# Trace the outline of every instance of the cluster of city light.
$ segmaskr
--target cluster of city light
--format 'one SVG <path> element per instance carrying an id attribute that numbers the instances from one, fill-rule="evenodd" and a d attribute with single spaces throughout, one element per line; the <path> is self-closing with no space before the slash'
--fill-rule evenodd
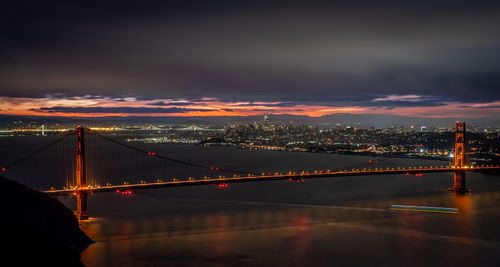
<path id="1" fill-rule="evenodd" d="M 45 129 L 37 128 L 16 128 L 14 129 L 4 129 L 0 130 L 0 132 L 4 133 L 19 132 L 60 132 L 67 132 L 73 130 L 73 128 L 43 128 Z"/>
<path id="2" fill-rule="evenodd" d="M 89 127 L 90 130 L 99 131 L 116 131 L 117 129 L 117 127 Z"/>

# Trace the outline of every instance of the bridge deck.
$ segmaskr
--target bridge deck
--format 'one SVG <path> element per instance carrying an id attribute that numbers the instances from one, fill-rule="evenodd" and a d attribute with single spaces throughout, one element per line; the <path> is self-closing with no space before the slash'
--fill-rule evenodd
<path id="1" fill-rule="evenodd" d="M 444 168 L 429 168 L 395 169 L 373 170 L 330 171 L 319 171 L 299 173 L 289 173 L 285 174 L 277 173 L 269 175 L 238 177 L 197 179 L 172 181 L 135 184 L 128 184 L 104 186 L 83 188 L 78 188 L 43 191 L 50 195 L 65 195 L 74 194 L 80 191 L 86 191 L 90 193 L 109 192 L 120 190 L 135 190 L 168 187 L 174 187 L 200 185 L 228 183 L 249 182 L 280 180 L 311 178 L 321 178 L 345 176 L 383 175 L 396 174 L 411 174 L 428 173 L 451 172 L 461 171 L 466 172 L 500 171 L 500 167 L 484 167 L 452 168 L 448 167 Z"/>

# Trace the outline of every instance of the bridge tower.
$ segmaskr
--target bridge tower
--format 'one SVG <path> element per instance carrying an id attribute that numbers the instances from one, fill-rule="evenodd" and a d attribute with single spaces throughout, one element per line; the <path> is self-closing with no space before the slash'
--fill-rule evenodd
<path id="1" fill-rule="evenodd" d="M 76 171 L 77 181 L 77 188 L 83 188 L 87 187 L 85 156 L 84 130 L 83 127 L 78 126 L 76 130 L 77 132 L 77 167 Z M 87 192 L 83 191 L 78 191 L 76 195 L 77 199 L 77 208 L 76 215 L 79 220 L 88 220 L 87 201 Z"/>
<path id="2" fill-rule="evenodd" d="M 454 183 L 453 188 L 449 188 L 449 190 L 459 192 L 464 192 L 468 191 L 466 188 L 465 177 L 465 173 L 462 168 L 466 165 L 466 151 L 465 128 L 465 123 L 461 123 L 457 121 L 456 125 L 455 142 L 455 154 L 453 162 L 453 166 L 458 169 L 454 173 Z"/>

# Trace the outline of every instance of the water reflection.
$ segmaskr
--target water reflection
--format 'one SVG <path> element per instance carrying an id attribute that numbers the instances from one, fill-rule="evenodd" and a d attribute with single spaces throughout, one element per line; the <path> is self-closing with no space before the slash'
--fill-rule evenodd
<path id="1" fill-rule="evenodd" d="M 220 214 L 216 216 L 215 215 L 214 226 L 217 232 L 214 237 L 214 241 L 215 251 L 218 255 L 223 255 L 228 253 L 228 242 L 227 237 L 225 231 L 227 230 L 228 224 L 228 217 L 230 216 Z"/>
<path id="2" fill-rule="evenodd" d="M 92 220 L 82 225 L 82 229 L 93 236 L 127 236 L 145 233 L 167 233 L 171 235 L 196 234 L 215 232 L 247 230 L 291 226 L 305 227 L 311 224 L 345 221 L 358 221 L 368 218 L 394 218 L 396 214 L 388 209 L 392 204 L 455 207 L 459 208 L 461 216 L 448 216 L 458 223 L 455 225 L 473 226 L 474 216 L 473 197 L 466 195 L 440 195 L 438 196 L 429 196 L 354 203 L 349 206 L 318 206 L 290 208 L 285 209 L 255 210 L 240 212 L 205 214 L 207 213 L 170 216 L 158 216 L 151 218 L 132 218 L 124 220 L 109 218 L 101 218 L 97 220 Z M 414 220 L 421 220 L 419 216 L 427 216 L 429 215 L 418 214 L 399 212 L 398 216 L 401 226 L 406 227 L 422 228 L 422 224 Z M 490 201 L 497 201 L 500 197 L 500 193 L 482 193 L 481 200 Z"/>
<path id="3" fill-rule="evenodd" d="M 348 251 L 367 250 L 383 254 L 384 247 L 396 247 L 389 261 L 397 265 L 416 265 L 420 262 L 453 262 L 459 259 L 469 263 L 480 259 L 486 252 L 480 248 L 496 246 L 484 240 L 484 231 L 476 231 L 482 227 L 491 227 L 481 214 L 482 207 L 489 207 L 500 201 L 500 192 L 484 192 L 473 195 L 462 195 L 444 194 L 352 203 L 347 206 L 321 206 L 315 205 L 280 208 L 265 208 L 227 212 L 214 212 L 124 219 L 100 218 L 83 224 L 82 229 L 98 242 L 85 251 L 82 256 L 83 261 L 89 265 L 124 264 L 138 264 L 138 258 L 132 255 L 155 255 L 170 263 L 180 263 L 193 266 L 203 264 L 222 266 L 256 263 L 262 260 L 267 263 L 276 261 L 277 256 L 280 260 L 280 264 L 305 265 L 310 264 L 315 254 L 327 253 L 326 248 L 320 249 L 312 245 L 319 240 L 325 244 L 337 240 L 344 243 Z M 460 214 L 436 214 L 409 212 L 395 212 L 388 209 L 392 204 L 438 206 L 460 208 Z M 367 238 L 377 240 L 376 244 L 362 241 Z M 347 241 L 349 237 L 360 240 L 360 242 Z"/>
<path id="4" fill-rule="evenodd" d="M 307 255 L 310 248 L 311 238 L 311 234 L 309 230 L 310 223 L 308 214 L 293 214 L 292 219 L 293 217 L 294 232 L 289 245 L 290 247 L 287 251 L 288 255 L 292 260 L 296 264 L 303 265 L 307 259 L 306 254 Z M 296 213 L 296 211 L 292 209 L 292 213 Z"/>

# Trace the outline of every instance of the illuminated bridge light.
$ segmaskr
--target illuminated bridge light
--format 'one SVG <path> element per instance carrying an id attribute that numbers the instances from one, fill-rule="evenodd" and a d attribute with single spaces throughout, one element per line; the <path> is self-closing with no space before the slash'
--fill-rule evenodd
<path id="1" fill-rule="evenodd" d="M 132 195 L 132 190 L 124 190 L 126 191 L 121 191 L 121 194 L 124 195 Z"/>
<path id="2" fill-rule="evenodd" d="M 220 189 L 223 189 L 228 187 L 228 184 L 226 183 L 216 183 L 218 184 L 214 184 L 212 185 Z"/>

